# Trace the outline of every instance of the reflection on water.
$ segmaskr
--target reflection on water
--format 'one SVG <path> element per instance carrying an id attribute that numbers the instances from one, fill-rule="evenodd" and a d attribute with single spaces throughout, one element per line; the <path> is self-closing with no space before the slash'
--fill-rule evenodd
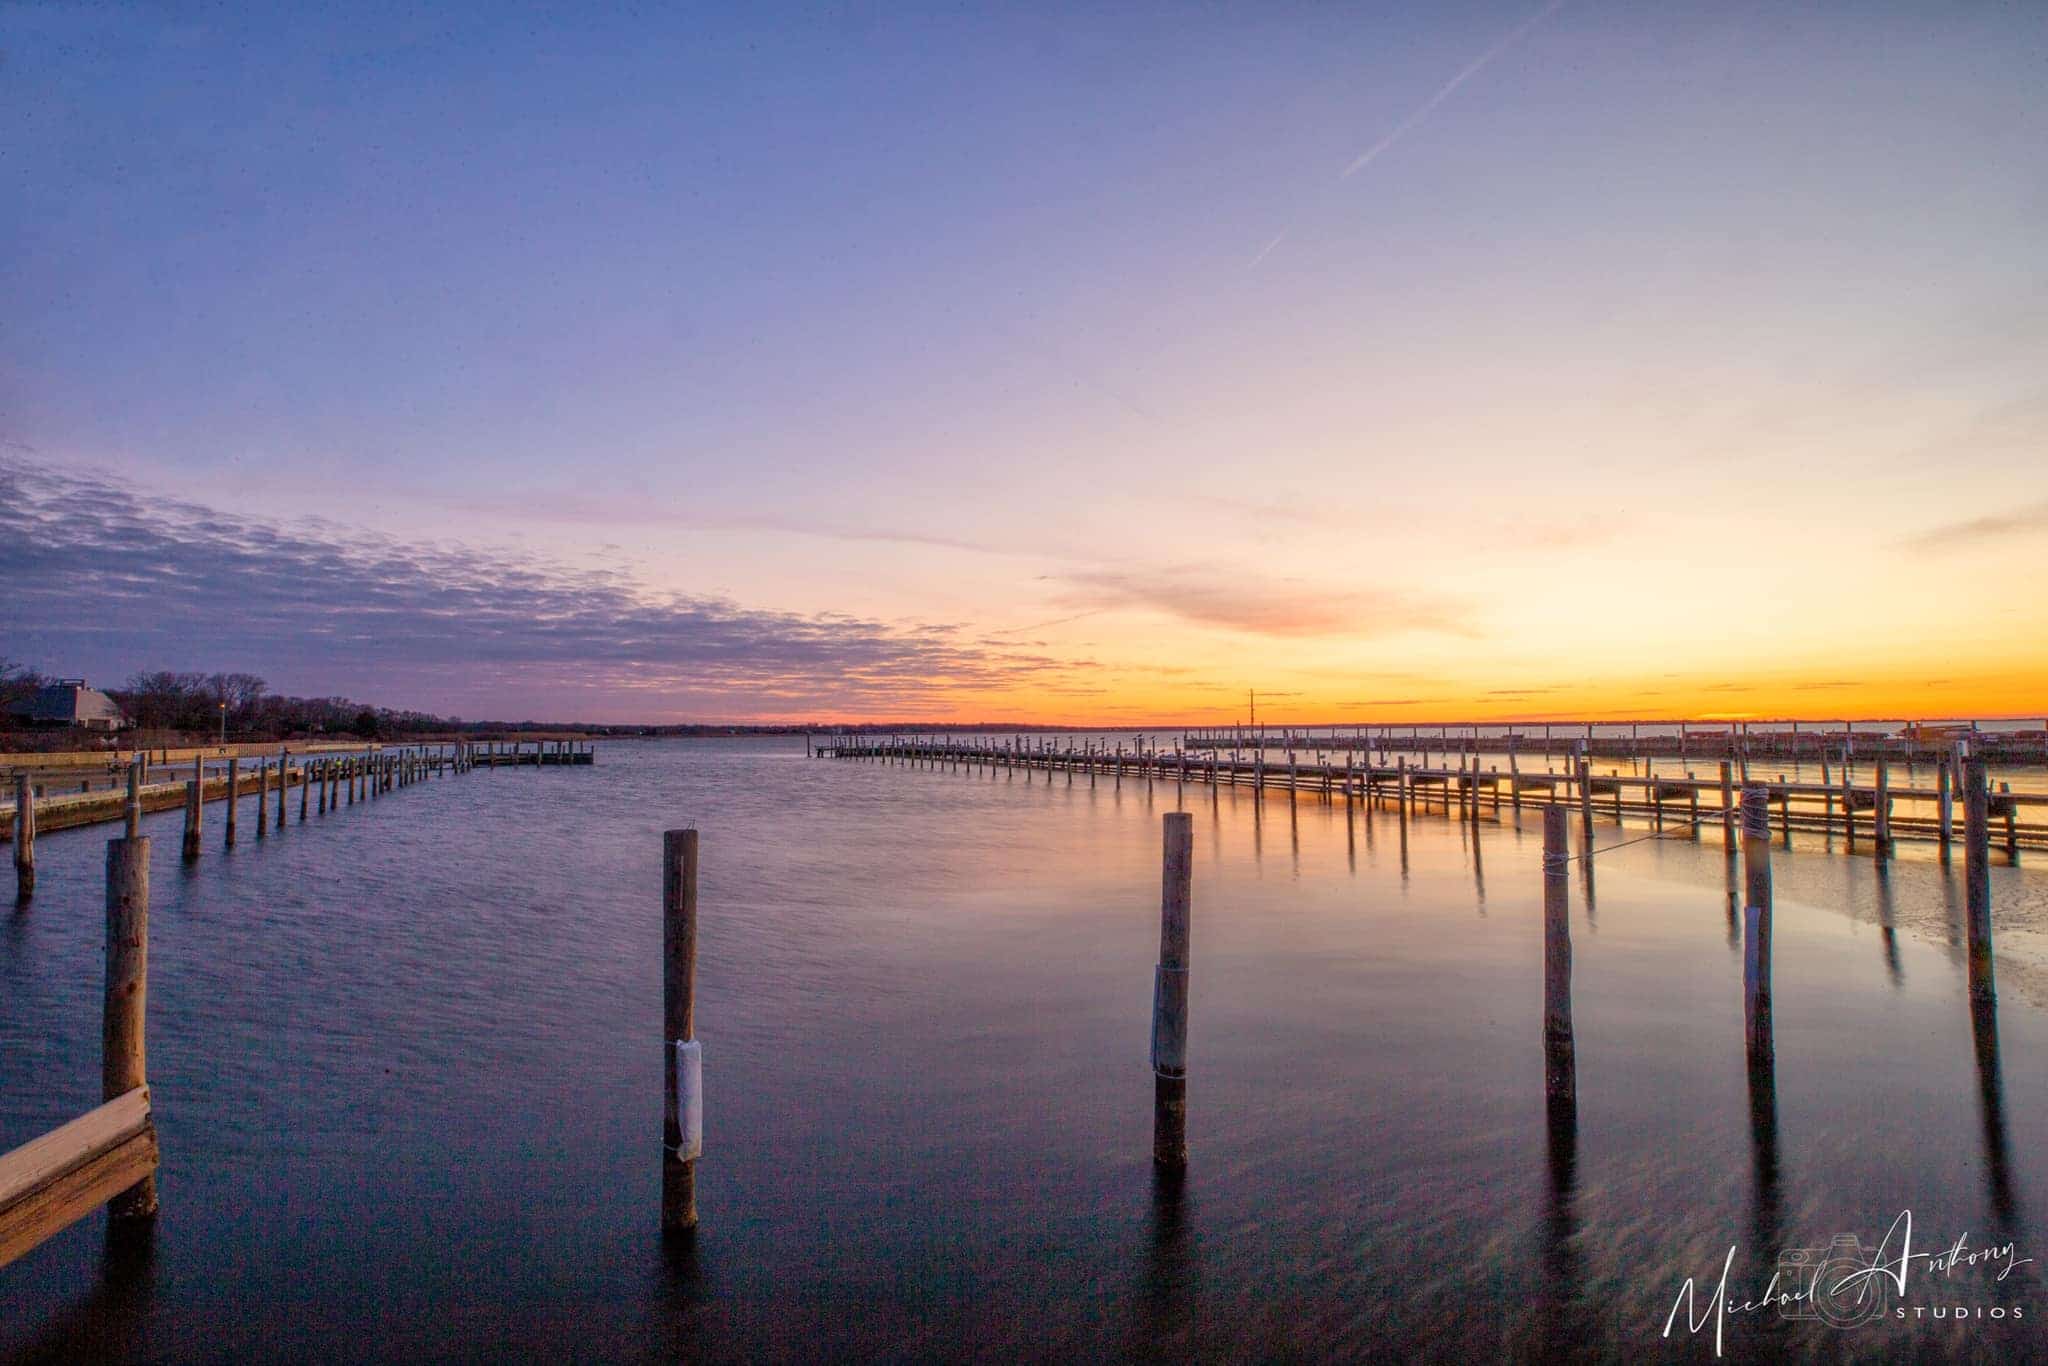
<path id="1" fill-rule="evenodd" d="M 1542 1273 L 1537 1288 L 1538 1319 L 1535 1344 L 1539 1355 L 1548 1358 L 1568 1353 L 1576 1338 L 1573 1309 L 1579 1295 L 1583 1271 L 1577 1245 L 1579 1231 L 1575 1207 L 1577 1182 L 1578 1126 L 1576 1101 L 1572 1096 L 1552 1096 L 1547 1099 L 1546 1130 L 1547 1181 L 1541 1260 Z"/>
<path id="2" fill-rule="evenodd" d="M 1719 839 L 1663 838 L 1579 862 L 1575 948 L 1576 1105 L 1552 1105 L 1542 1082 L 1541 805 L 1421 815 L 1307 795 L 1016 775 L 982 766 L 805 761 L 801 741 L 602 745 L 595 769 L 485 772 L 424 784 L 180 866 L 159 854 L 152 915 L 150 1078 L 162 1113 L 165 1215 L 145 1256 L 114 1258 L 92 1220 L 5 1271 L 0 1350 L 67 1360 L 198 1356 L 1013 1357 L 1625 1356 L 1671 1349 L 1659 1335 L 1682 1277 L 1771 1266 L 1778 1249 L 1854 1230 L 1873 1243 L 1902 1207 L 1930 1232 L 2006 1238 L 2044 1259 L 2027 1216 L 2048 1149 L 2042 874 L 1993 867 L 2001 952 L 1999 1013 L 1967 1008 L 1956 877 L 1931 858 L 1854 871 L 1803 843 L 1774 859 L 1774 1046 L 1767 1070 L 1745 1068 L 1736 872 Z M 100 831 L 45 836 L 37 901 L 0 915 L 0 1146 L 40 1133 L 98 1097 Z M 698 1238 L 674 1249 L 657 1238 L 659 830 L 686 823 L 705 832 L 698 1007 L 708 1095 Z M 1169 1188 L 1153 1176 L 1145 1040 L 1157 946 L 1159 817 L 1177 804 L 1197 814 L 1188 1176 Z M 1887 1323 L 1858 1330 L 1864 1353 L 2024 1356 L 2027 1328 L 1974 1323 L 1964 1336 Z M 1730 1323 L 1731 1358 L 1838 1351 L 1814 1323 Z M 1944 1302 L 2041 1305 L 2038 1263 L 2002 1283 L 1960 1272 L 1941 1286 Z M 1285 820 L 1288 877 L 1264 877 L 1268 822 Z M 174 848 L 176 812 L 148 818 Z"/>
<path id="3" fill-rule="evenodd" d="M 2015 1199 L 2010 1165 L 1999 1048 L 1997 1006 L 1992 1002 L 1973 999 L 1970 1004 L 1989 1199 L 2001 1230 L 2012 1228 L 2015 1222 Z"/>
<path id="4" fill-rule="evenodd" d="M 1899 954 L 1892 885 L 1889 864 L 1880 863 L 1876 865 L 1877 901 L 1881 939 L 1888 973 L 1895 986 L 1903 985 L 1903 968 Z"/>

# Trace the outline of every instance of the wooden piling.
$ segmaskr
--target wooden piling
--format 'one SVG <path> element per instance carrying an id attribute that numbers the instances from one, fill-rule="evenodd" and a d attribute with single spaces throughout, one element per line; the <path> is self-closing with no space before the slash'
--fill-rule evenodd
<path id="1" fill-rule="evenodd" d="M 127 800 L 125 816 L 125 831 L 128 838 L 134 839 L 140 836 L 143 808 L 141 791 L 147 764 L 146 756 L 138 756 L 131 761 L 128 771 Z"/>
<path id="2" fill-rule="evenodd" d="M 33 897 L 36 883 L 35 842 L 35 792 L 27 774 L 23 772 L 16 777 L 14 837 L 14 860 L 17 877 L 17 901 L 26 901 Z"/>
<path id="3" fill-rule="evenodd" d="M 2010 799 L 2011 788 L 2009 783 L 2002 782 L 1999 788 L 2000 798 L 2004 811 L 2005 845 L 2008 863 L 2016 866 L 2019 861 L 2019 851 L 2016 812 L 2018 804 Z"/>
<path id="4" fill-rule="evenodd" d="M 1988 789 L 1985 760 L 1974 752 L 1965 759 L 1964 769 L 1966 926 L 1969 992 L 1973 1000 L 1985 1002 L 1996 1000 L 1989 879 Z"/>
<path id="5" fill-rule="evenodd" d="M 227 792 L 224 817 L 224 845 L 231 848 L 236 844 L 237 824 L 237 811 L 239 788 L 239 756 L 230 756 L 228 766 Z"/>
<path id="6" fill-rule="evenodd" d="M 665 1235 L 693 1229 L 698 1221 L 695 1196 L 695 1164 L 701 1145 L 701 1109 L 694 1090 L 685 1096 L 683 1086 L 695 1086 L 694 995 L 697 934 L 698 830 L 681 828 L 663 833 L 664 1092 L 662 1226 Z M 695 1133 L 686 1132 L 686 1124 L 694 1124 Z"/>
<path id="7" fill-rule="evenodd" d="M 145 1036 L 147 992 L 150 839 L 141 835 L 109 841 L 106 854 L 105 929 L 105 969 L 102 1036 L 103 1100 L 111 1101 L 147 1084 Z M 159 1204 L 153 1172 L 110 1200 L 107 1207 L 112 1220 L 129 1220 L 153 1217 Z M 199 791 L 196 779 L 187 791 Z"/>
<path id="8" fill-rule="evenodd" d="M 182 856 L 186 862 L 196 861 L 201 855 L 201 833 L 203 802 L 203 792 L 200 780 L 192 779 L 187 781 L 185 816 Z"/>
<path id="9" fill-rule="evenodd" d="M 1732 791 L 1732 761 L 1723 760 L 1719 765 L 1721 804 L 1725 851 L 1732 854 L 1737 848 L 1735 814 Z"/>
<path id="10" fill-rule="evenodd" d="M 1937 797 L 1939 828 L 1939 852 L 1942 863 L 1947 864 L 1951 861 L 1953 834 L 1953 787 L 1954 777 L 1952 755 L 1944 754 L 1936 761 L 1937 777 Z"/>
<path id="11" fill-rule="evenodd" d="M 286 824 L 287 812 L 286 801 L 290 777 L 289 754 L 288 748 L 281 748 L 278 769 L 279 780 L 276 809 L 276 825 L 281 833 Z"/>
<path id="12" fill-rule="evenodd" d="M 1188 812 L 1166 813 L 1163 825 L 1161 943 L 1155 981 L 1151 1060 L 1155 1081 L 1154 1162 L 1163 1168 L 1178 1169 L 1186 1165 L 1186 1076 L 1190 954 L 1192 818 Z"/>
<path id="13" fill-rule="evenodd" d="M 1772 918 L 1772 889 L 1768 790 L 1759 784 L 1745 787 L 1742 800 L 1743 852 L 1745 869 L 1744 964 L 1746 1044 L 1752 1067 L 1767 1061 L 1772 1051 L 1771 960 Z"/>
<path id="14" fill-rule="evenodd" d="M 1554 805 L 1544 808 L 1543 888 L 1544 892 L 1544 1033 L 1546 1094 L 1553 1100 L 1575 1100 L 1575 1051 L 1571 1007 L 1572 956 L 1569 927 L 1568 816 L 1565 807 Z"/>
<path id="15" fill-rule="evenodd" d="M 1888 859 L 1891 849 L 1890 824 L 1890 808 L 1891 804 L 1888 761 L 1879 758 L 1875 767 L 1875 804 L 1873 814 L 1873 835 L 1874 859 L 1882 863 Z"/>
<path id="16" fill-rule="evenodd" d="M 1593 814 L 1590 767 L 1589 761 L 1582 753 L 1576 763 L 1576 773 L 1581 819 L 1583 847 L 1590 853 L 1593 835 Z"/>

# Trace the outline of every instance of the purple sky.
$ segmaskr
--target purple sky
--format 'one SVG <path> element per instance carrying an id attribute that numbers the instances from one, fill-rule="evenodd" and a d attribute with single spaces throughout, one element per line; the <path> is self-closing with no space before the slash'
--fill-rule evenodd
<path id="1" fill-rule="evenodd" d="M 1 656 L 110 683 L 139 668 L 249 669 L 282 688 L 477 715 L 612 719 L 853 714 L 1231 719 L 1250 685 L 1326 717 L 1695 710 L 2019 710 L 2048 666 L 2048 612 L 2026 586 L 2048 534 L 2039 463 L 2048 429 L 2048 11 L 2037 5 L 1474 3 L 1432 5 L 655 7 L 14 5 L 0 11 L 7 194 L 0 196 Z"/>

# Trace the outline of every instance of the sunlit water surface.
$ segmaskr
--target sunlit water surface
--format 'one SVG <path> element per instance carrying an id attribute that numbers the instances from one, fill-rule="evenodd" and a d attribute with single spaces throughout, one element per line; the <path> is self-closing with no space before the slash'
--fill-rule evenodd
<path id="1" fill-rule="evenodd" d="M 600 744 L 593 769 L 476 771 L 298 822 L 223 853 L 213 807 L 202 861 L 179 866 L 176 813 L 155 816 L 148 1065 L 163 1139 L 162 1214 L 150 1246 L 111 1245 L 98 1215 L 0 1273 L 0 1352 L 60 1359 L 316 1357 L 753 1358 L 1102 1356 L 1712 1357 L 1714 1330 L 1661 1336 L 1682 1279 L 1700 1277 L 1703 1306 L 1733 1245 L 1732 1298 L 1760 1294 L 1781 1249 L 1877 1238 L 1910 1209 L 1917 1251 L 2014 1243 L 2017 1257 L 2048 1258 L 2040 1237 L 2048 1120 L 2048 875 L 1995 866 L 2001 1000 L 1992 1041 L 1965 1001 L 1960 874 L 1912 847 L 1886 872 L 1807 840 L 1777 858 L 1775 1095 L 1753 1096 L 1744 1064 L 1740 949 L 1718 837 L 1639 842 L 1572 869 L 1579 1097 L 1574 1126 L 1546 1123 L 1541 1052 L 1540 812 L 1486 814 L 1477 826 L 1249 792 L 815 760 L 794 740 Z M 103 828 L 45 836 L 35 903 L 0 910 L 0 1146 L 14 1145 L 97 1103 Z M 691 823 L 704 832 L 699 1002 L 708 1113 L 695 1246 L 665 1251 L 658 1237 L 660 830 Z M 1970 1312 L 1835 1329 L 1768 1310 L 1728 1318 L 1727 1356 L 2028 1355 L 2048 1345 L 2040 1265 L 1920 1268 L 1901 1302 Z M 1153 1178 L 1146 1042 L 1158 927 L 1160 817 L 1184 799 L 1196 833 L 1189 1177 L 1177 1190 Z M 1648 833 L 1599 823 L 1601 846 Z"/>

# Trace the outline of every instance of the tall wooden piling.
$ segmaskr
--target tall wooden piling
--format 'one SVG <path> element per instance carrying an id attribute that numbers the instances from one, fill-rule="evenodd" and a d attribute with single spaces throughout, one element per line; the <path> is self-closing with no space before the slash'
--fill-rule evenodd
<path id="1" fill-rule="evenodd" d="M 288 748 L 281 748 L 278 769 L 279 780 L 276 810 L 276 825 L 281 832 L 285 826 L 287 815 L 286 799 L 289 787 L 290 772 Z"/>
<path id="2" fill-rule="evenodd" d="M 309 801 L 314 778 L 314 766 L 312 760 L 304 760 L 301 765 L 300 780 L 300 801 L 298 819 L 303 824 L 307 818 Z"/>
<path id="3" fill-rule="evenodd" d="M 16 777 L 14 837 L 14 860 L 17 877 L 17 899 L 24 902 L 33 896 L 36 883 L 35 844 L 35 792 L 28 775 L 23 772 Z"/>
<path id="4" fill-rule="evenodd" d="M 125 832 L 128 838 L 134 839 L 140 836 L 143 811 L 141 790 L 147 763 L 146 756 L 137 756 L 131 762 L 128 770 L 126 816 Z"/>
<path id="5" fill-rule="evenodd" d="M 236 844 L 237 824 L 237 810 L 239 790 L 239 756 L 230 756 L 228 763 L 227 793 L 224 817 L 224 847 L 232 847 Z"/>
<path id="6" fill-rule="evenodd" d="M 1582 842 L 1584 849 L 1590 853 L 1593 836 L 1593 812 L 1590 767 L 1589 761 L 1583 754 L 1577 759 L 1576 772 L 1581 819 Z"/>
<path id="7" fill-rule="evenodd" d="M 1768 791 L 1763 785 L 1751 785 L 1744 788 L 1742 803 L 1743 849 L 1745 869 L 1744 966 L 1746 1045 L 1752 1067 L 1768 1063 L 1772 1053 L 1771 963 L 1772 916 L 1772 888 Z"/>
<path id="8" fill-rule="evenodd" d="M 201 832 L 203 805 L 203 792 L 201 780 L 195 778 L 187 781 L 182 857 L 188 862 L 197 860 L 201 853 Z"/>
<path id="9" fill-rule="evenodd" d="M 694 1175 L 702 1137 L 699 1052 L 694 1036 L 694 993 L 697 934 L 698 830 L 681 828 L 663 833 L 664 1090 L 662 1222 L 663 1233 L 673 1234 L 694 1228 L 698 1222 Z"/>
<path id="10" fill-rule="evenodd" d="M 1996 1000 L 1989 881 L 1988 789 L 1985 760 L 1974 752 L 1965 759 L 1963 774 L 1965 821 L 1965 848 L 1966 928 L 1969 991 L 1973 1000 L 1988 1002 Z"/>
<path id="11" fill-rule="evenodd" d="M 1160 953 L 1155 978 L 1151 1060 L 1155 1081 L 1154 1163 L 1175 1170 L 1186 1165 L 1186 1078 L 1190 951 L 1192 839 L 1192 816 L 1184 811 L 1164 815 Z"/>
<path id="12" fill-rule="evenodd" d="M 1724 760 L 1719 765 L 1721 805 L 1724 842 L 1724 851 L 1733 854 L 1737 847 L 1735 813 L 1732 788 L 1732 762 Z"/>
<path id="13" fill-rule="evenodd" d="M 1571 1007 L 1572 956 L 1569 927 L 1568 816 L 1565 807 L 1554 805 L 1544 808 L 1543 888 L 1544 892 L 1544 1031 L 1546 1095 L 1552 1100 L 1575 1100 L 1575 1051 Z"/>
<path id="14" fill-rule="evenodd" d="M 1940 860 L 1945 864 L 1950 863 L 1953 835 L 1953 786 L 1954 776 L 1951 758 L 1947 753 L 1936 760 Z"/>
<path id="15" fill-rule="evenodd" d="M 147 992 L 150 839 L 140 836 L 109 840 L 105 863 L 105 971 L 102 1032 L 103 1100 L 111 1101 L 147 1084 L 145 1036 Z M 108 1202 L 109 1216 L 116 1220 L 147 1218 L 156 1214 L 158 1203 L 155 1176 L 151 1173 Z M 188 790 L 199 790 L 195 780 Z"/>
<path id="16" fill-rule="evenodd" d="M 257 774 L 257 801 L 256 805 L 257 821 L 256 833 L 259 840 L 266 836 L 268 828 L 269 790 L 269 766 L 267 760 L 259 760 Z"/>
<path id="17" fill-rule="evenodd" d="M 1875 766 L 1875 803 L 1873 811 L 1873 835 L 1874 857 L 1877 862 L 1885 862 L 1891 853 L 1890 812 L 1891 803 L 1888 761 L 1879 758 Z"/>

